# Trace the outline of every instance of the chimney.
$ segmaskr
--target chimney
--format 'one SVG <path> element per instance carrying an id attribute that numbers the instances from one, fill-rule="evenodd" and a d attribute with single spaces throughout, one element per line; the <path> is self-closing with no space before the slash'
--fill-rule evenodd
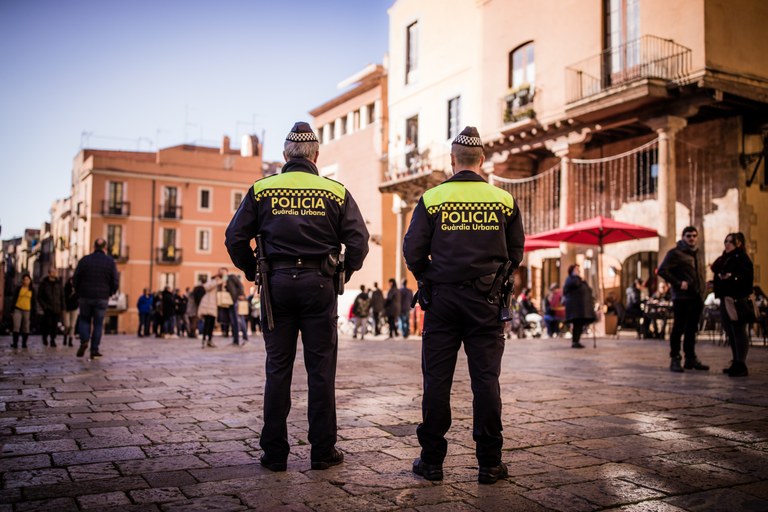
<path id="1" fill-rule="evenodd" d="M 222 140 L 222 144 L 220 150 L 220 154 L 226 154 L 230 153 L 230 139 L 229 137 L 225 135 Z"/>

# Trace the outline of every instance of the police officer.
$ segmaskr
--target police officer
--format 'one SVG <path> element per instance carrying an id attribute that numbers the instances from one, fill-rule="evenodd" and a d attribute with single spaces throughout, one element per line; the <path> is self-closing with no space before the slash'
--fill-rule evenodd
<path id="1" fill-rule="evenodd" d="M 259 444 L 263 450 L 261 465 L 273 471 L 286 471 L 289 449 L 286 423 L 291 401 L 291 381 L 297 344 L 297 334 L 301 333 L 308 379 L 308 410 L 311 469 L 325 469 L 343 462 L 343 454 L 335 448 L 337 433 L 335 397 L 335 379 L 337 359 L 337 293 L 334 287 L 335 258 L 339 253 L 342 242 L 346 247 L 345 280 L 361 267 L 368 250 L 368 232 L 356 202 L 342 184 L 319 176 L 316 164 L 319 148 L 318 138 L 306 122 L 297 122 L 286 137 L 283 153 L 286 161 L 281 173 L 256 181 L 245 197 L 226 230 L 226 245 L 233 263 L 252 281 L 256 280 L 257 262 L 250 244 L 257 235 L 261 235 L 262 252 L 269 262 L 269 297 L 262 291 L 262 317 L 265 321 L 265 301 L 271 301 L 274 325 L 270 331 L 263 321 L 266 353 L 266 380 L 264 396 L 264 423 Z"/>
<path id="2" fill-rule="evenodd" d="M 482 142 L 475 127 L 466 127 L 452 142 L 451 163 L 455 174 L 440 185 L 425 192 L 415 208 L 403 246 L 406 263 L 419 282 L 419 295 L 426 310 L 422 346 L 423 397 L 422 406 L 423 422 L 416 428 L 422 455 L 413 462 L 413 472 L 429 480 L 443 480 L 442 464 L 447 452 L 446 434 L 451 424 L 450 392 L 458 351 L 463 340 L 467 357 L 473 395 L 473 435 L 479 467 L 478 482 L 491 485 L 509 474 L 501 459 L 502 431 L 499 377 L 504 344 L 498 294 L 493 292 L 496 274 L 509 261 L 508 273 L 517 268 L 523 256 L 524 232 L 518 206 L 510 194 L 485 182 L 479 173 L 484 161 Z"/>

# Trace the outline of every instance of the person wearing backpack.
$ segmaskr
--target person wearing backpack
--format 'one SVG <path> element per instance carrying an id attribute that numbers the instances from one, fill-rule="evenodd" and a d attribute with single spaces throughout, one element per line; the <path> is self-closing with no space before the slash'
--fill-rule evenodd
<path id="1" fill-rule="evenodd" d="M 355 325 L 353 334 L 353 338 L 357 338 L 358 329 L 360 329 L 360 340 L 364 339 L 365 332 L 367 328 L 367 322 L 371 307 L 371 301 L 364 285 L 360 286 L 361 293 L 356 296 L 353 305 L 353 310 Z"/>

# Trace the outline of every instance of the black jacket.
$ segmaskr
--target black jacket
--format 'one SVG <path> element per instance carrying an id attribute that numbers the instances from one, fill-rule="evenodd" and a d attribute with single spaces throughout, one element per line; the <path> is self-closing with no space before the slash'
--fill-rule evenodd
<path id="1" fill-rule="evenodd" d="M 743 248 L 736 248 L 730 253 L 725 252 L 713 263 L 711 267 L 714 274 L 714 292 L 716 297 L 720 298 L 724 297 L 743 298 L 747 297 L 753 292 L 754 270 L 753 264 Z M 731 274 L 728 278 L 722 278 L 721 275 Z"/>
<path id="2" fill-rule="evenodd" d="M 591 288 L 588 285 L 580 276 L 574 275 L 569 275 L 566 279 L 563 288 L 563 295 L 565 302 L 565 313 L 566 321 L 569 322 L 576 320 L 595 321 L 594 300 Z"/>
<path id="3" fill-rule="evenodd" d="M 112 257 L 101 251 L 95 251 L 80 260 L 73 275 L 73 279 L 75 290 L 81 299 L 97 299 L 106 300 L 119 290 L 119 276 L 116 265 Z"/>
<path id="4" fill-rule="evenodd" d="M 78 309 L 79 305 L 79 297 L 74 287 L 72 280 L 71 279 L 66 282 L 64 287 L 65 305 L 65 311 L 73 311 Z"/>
<path id="5" fill-rule="evenodd" d="M 64 309 L 65 303 L 64 291 L 61 280 L 57 278 L 53 280 L 46 276 L 40 283 L 38 288 L 37 299 L 39 305 L 45 313 L 61 314 Z"/>
<path id="6" fill-rule="evenodd" d="M 400 291 L 395 287 L 393 287 L 388 290 L 384 305 L 385 309 L 385 312 L 387 316 L 395 317 L 401 315 L 401 296 Z"/>
<path id="7" fill-rule="evenodd" d="M 701 251 L 691 247 L 681 239 L 675 247 L 669 250 L 664 259 L 658 268 L 658 275 L 670 284 L 673 300 L 683 300 L 696 298 L 703 300 L 706 289 L 706 284 L 704 274 L 704 264 L 702 258 Z M 684 281 L 688 283 L 688 290 L 682 290 L 680 284 Z"/>
<path id="8" fill-rule="evenodd" d="M 522 259 L 525 235 L 519 208 L 513 197 L 505 191 L 487 183 L 475 172 L 464 170 L 437 186 L 425 192 L 415 207 L 409 228 L 403 242 L 403 253 L 408 267 L 416 278 L 441 283 L 455 283 L 494 273 L 508 260 L 512 262 L 511 270 L 517 269 Z"/>
<path id="9" fill-rule="evenodd" d="M 369 234 L 357 204 L 342 184 L 320 176 L 315 165 L 308 159 L 292 159 L 286 163 L 281 173 L 258 180 L 248 192 L 226 230 L 226 247 L 235 266 L 244 272 L 249 281 L 255 281 L 256 261 L 250 243 L 257 235 L 261 233 L 266 257 L 270 259 L 303 258 L 320 260 L 331 254 L 339 254 L 342 242 L 346 248 L 345 264 L 348 278 L 355 271 L 360 269 L 369 250 L 368 243 Z"/>

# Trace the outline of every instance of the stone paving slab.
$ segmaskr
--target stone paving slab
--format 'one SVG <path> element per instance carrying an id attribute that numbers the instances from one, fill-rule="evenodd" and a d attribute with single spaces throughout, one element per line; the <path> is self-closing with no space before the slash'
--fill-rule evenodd
<path id="1" fill-rule="evenodd" d="M 337 396 L 340 447 L 346 454 L 346 463 L 324 472 L 309 469 L 306 381 L 300 348 L 297 358 L 288 428 L 292 449 L 286 473 L 271 473 L 258 465 L 264 371 L 264 345 L 258 337 L 239 349 L 218 338 L 219 349 L 201 349 L 198 341 L 145 339 L 108 335 L 102 343 L 102 360 L 76 359 L 74 349 L 42 347 L 39 337 L 31 337 L 29 350 L 11 350 L 9 339 L 0 337 L 0 511 L 134 510 L 177 511 L 212 510 L 361 511 L 618 511 L 627 512 L 768 511 L 768 348 L 756 343 L 749 353 L 750 378 L 731 379 L 719 372 L 730 360 L 730 349 L 701 339 L 698 356 L 713 367 L 710 372 L 669 373 L 666 343 L 632 338 L 597 339 L 597 349 L 571 350 L 567 340 L 508 340 L 501 378 L 505 443 L 503 456 L 511 477 L 492 486 L 479 486 L 472 434 L 471 393 L 464 355 L 460 356 L 453 387 L 453 418 L 443 483 L 428 482 L 411 474 L 411 461 L 420 453 L 414 430 L 421 417 L 420 340 L 340 339 Z"/>

